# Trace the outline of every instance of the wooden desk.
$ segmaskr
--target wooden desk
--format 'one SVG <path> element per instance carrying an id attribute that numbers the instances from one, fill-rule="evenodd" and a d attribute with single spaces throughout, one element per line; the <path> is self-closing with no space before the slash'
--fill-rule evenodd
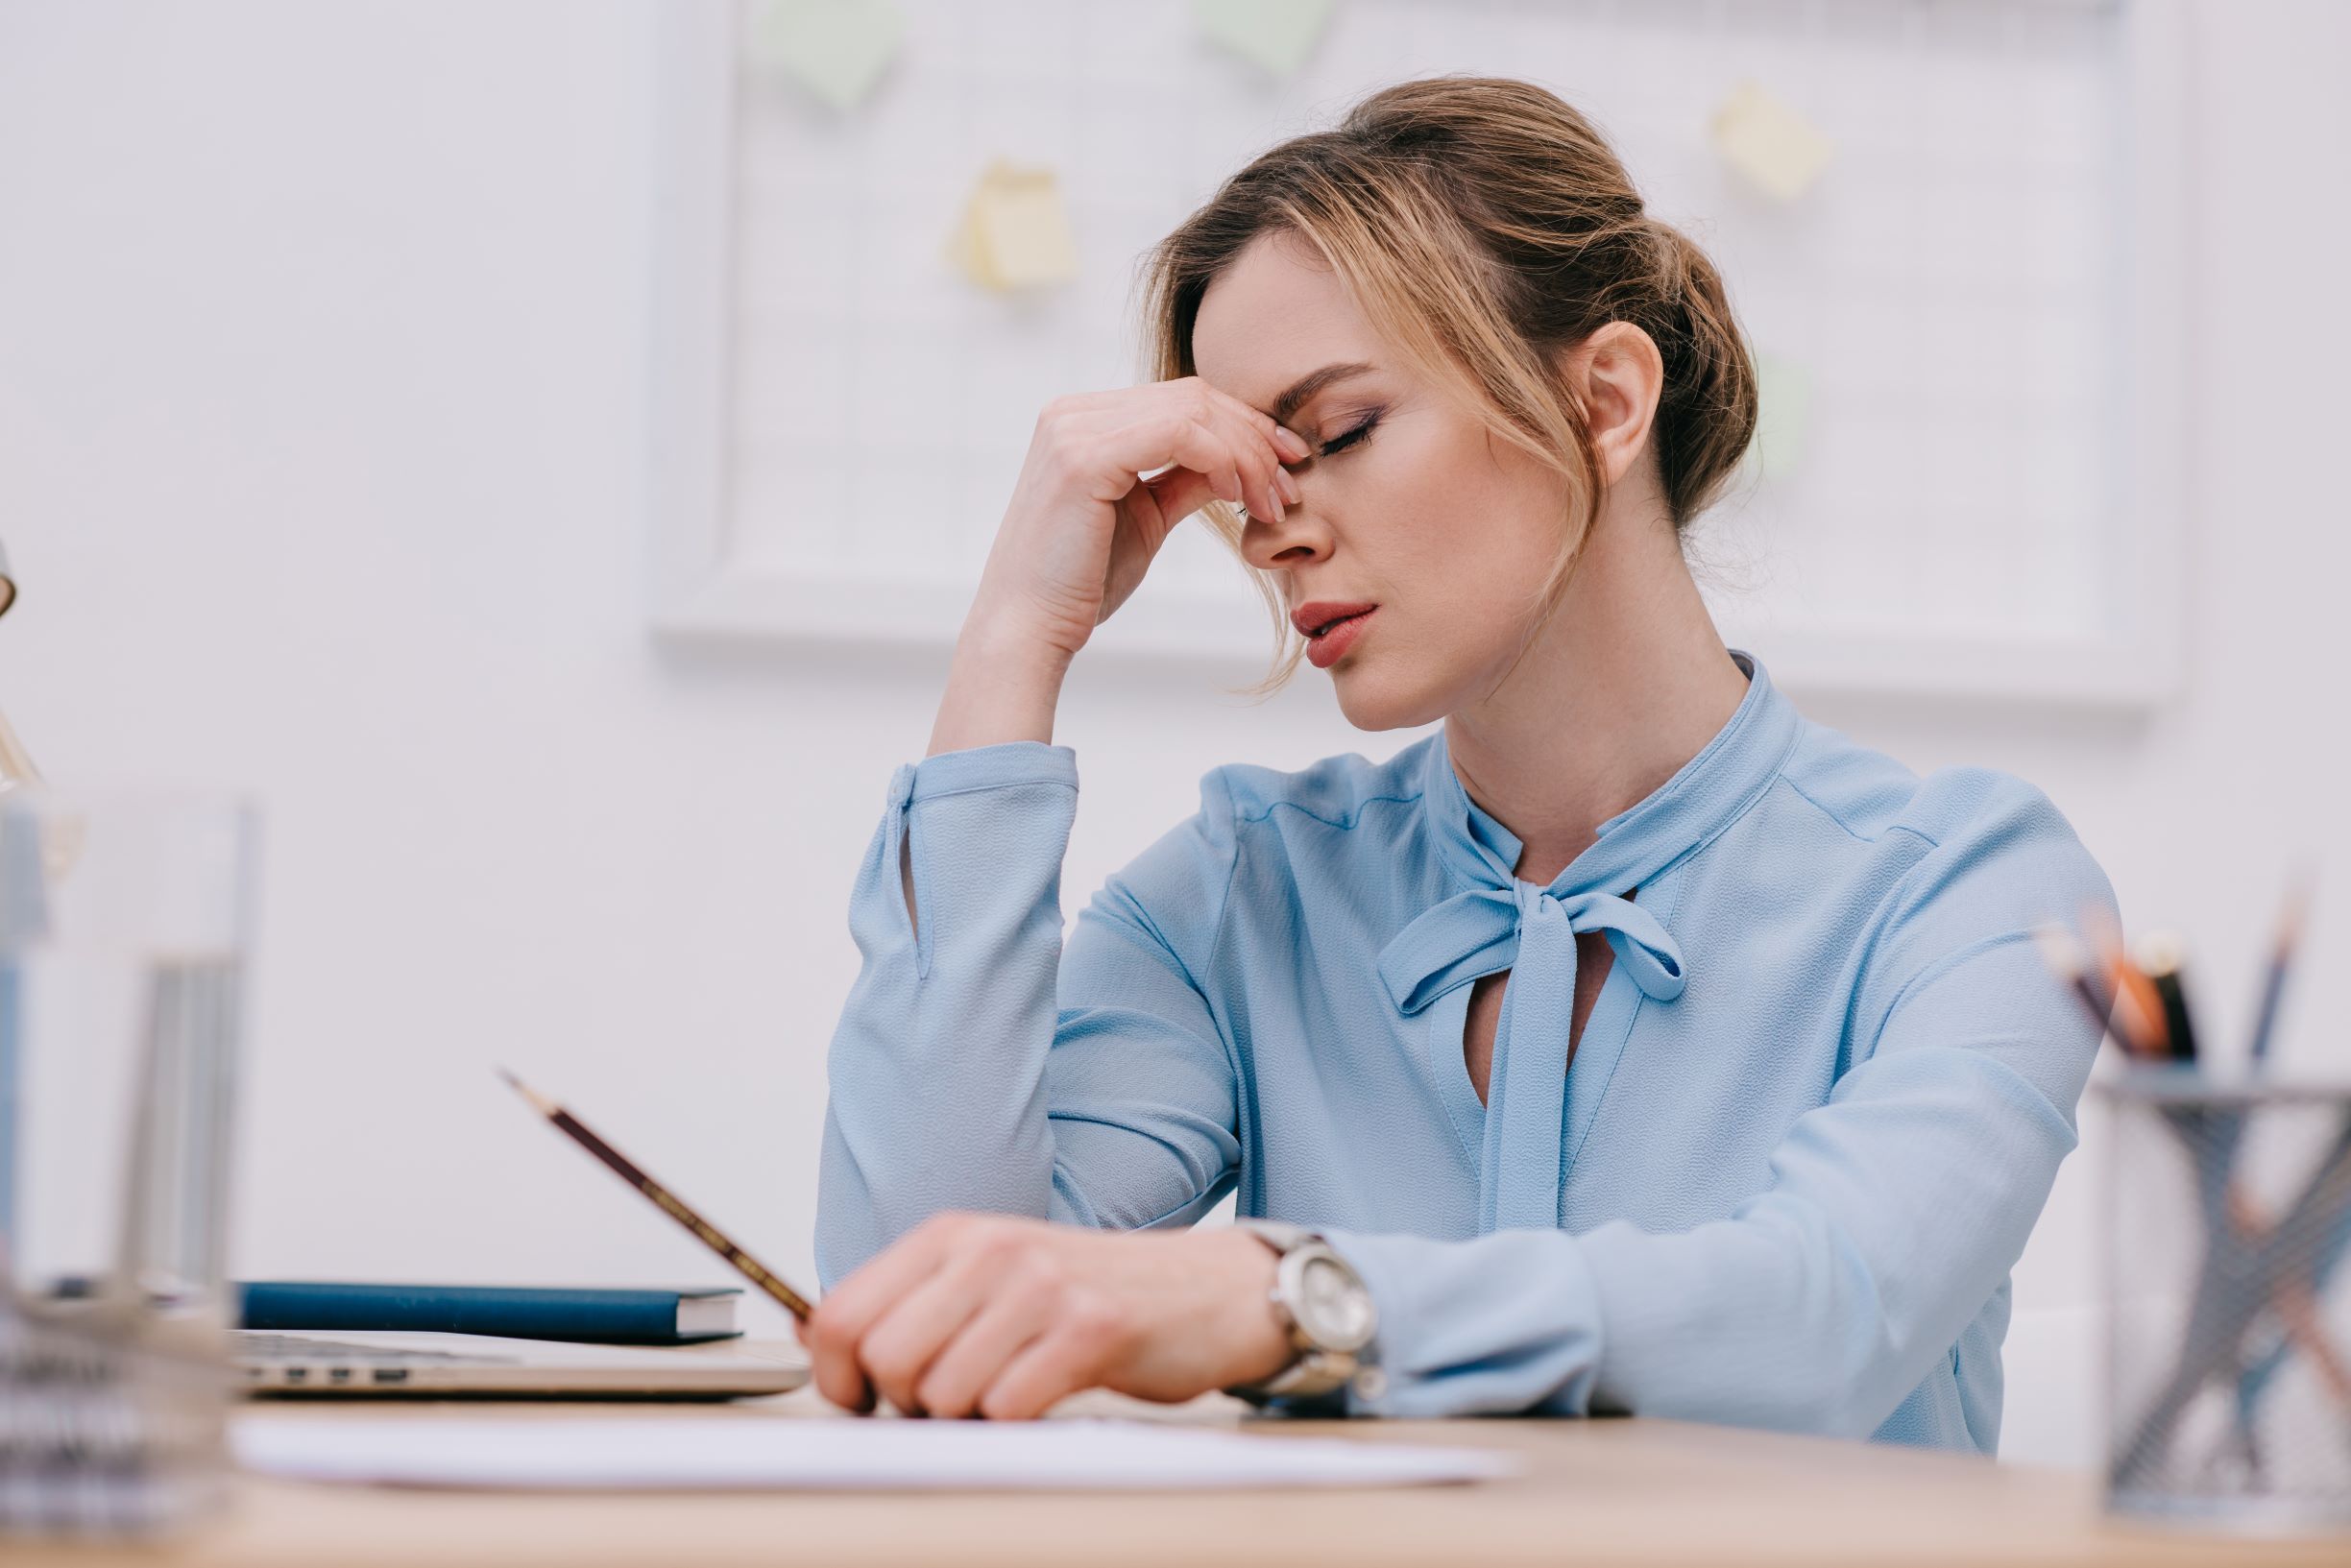
<path id="1" fill-rule="evenodd" d="M 7 1568 L 367 1568 L 371 1565 L 725 1568 L 729 1565 L 1164 1564 L 1169 1568 L 1411 1564 L 1487 1568 L 1524 1563 L 1898 1568 L 1902 1565 L 2351 1564 L 2351 1540 L 2271 1543 L 2191 1536 L 2104 1520 L 2091 1479 L 1941 1455 L 1650 1420 L 1314 1423 L 1260 1418 L 1220 1396 L 1171 1409 L 1085 1395 L 1063 1411 L 1248 1427 L 1272 1442 L 1291 1433 L 1511 1449 L 1525 1455 L 1529 1471 L 1513 1482 L 1369 1492 L 1104 1494 L 501 1494 L 410 1492 L 245 1481 L 230 1517 L 160 1551 L 0 1545 Z M 730 1419 L 845 1419 L 809 1391 L 718 1408 Z M 327 1422 L 366 1414 L 448 1415 L 451 1405 L 307 1406 L 278 1402 L 270 1412 Z M 578 1418 L 710 1417 L 713 1408 L 580 1406 Z M 462 1406 L 483 1422 L 547 1414 L 543 1406 Z"/>

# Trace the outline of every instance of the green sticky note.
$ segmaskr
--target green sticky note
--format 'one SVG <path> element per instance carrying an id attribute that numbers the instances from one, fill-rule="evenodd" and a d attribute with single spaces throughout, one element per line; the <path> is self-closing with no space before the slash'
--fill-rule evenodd
<path id="1" fill-rule="evenodd" d="M 1276 76 L 1287 76 L 1298 69 L 1323 32 L 1333 10 L 1333 0 L 1193 0 L 1194 20 L 1203 36 Z"/>
<path id="2" fill-rule="evenodd" d="M 1757 425 L 1750 449 L 1760 476 L 1768 480 L 1791 474 L 1801 461 L 1805 447 L 1811 391 L 1809 372 L 1802 365 L 1767 351 L 1756 354 L 1758 398 Z"/>
<path id="3" fill-rule="evenodd" d="M 753 60 L 788 77 L 836 109 L 846 111 L 863 102 L 899 48 L 904 31 L 904 17 L 888 0 L 765 0 L 755 15 L 749 37 Z"/>

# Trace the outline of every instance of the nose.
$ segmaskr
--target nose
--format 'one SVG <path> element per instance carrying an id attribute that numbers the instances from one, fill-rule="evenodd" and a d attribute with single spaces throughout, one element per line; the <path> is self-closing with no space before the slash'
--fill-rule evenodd
<path id="1" fill-rule="evenodd" d="M 1240 543 L 1241 552 L 1247 564 L 1266 571 L 1293 568 L 1328 559 L 1334 541 L 1318 509 L 1309 505 L 1310 492 L 1300 504 L 1285 507 L 1285 519 L 1279 522 L 1251 514 L 1247 518 Z"/>

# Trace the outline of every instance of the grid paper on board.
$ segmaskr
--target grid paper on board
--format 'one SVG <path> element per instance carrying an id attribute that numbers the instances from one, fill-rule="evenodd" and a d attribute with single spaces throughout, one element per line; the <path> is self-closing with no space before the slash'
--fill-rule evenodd
<path id="1" fill-rule="evenodd" d="M 2110 637 L 2123 618 L 2103 552 L 2125 535 L 2125 327 L 2115 280 L 2126 264 L 2120 7 L 2033 0 L 1345 0 L 1303 69 L 1280 83 L 1199 37 L 1184 0 L 1090 6 L 1079 0 L 904 0 L 905 45 L 869 101 L 844 115 L 739 60 L 733 126 L 722 546 L 729 570 L 871 598 L 877 633 L 915 587 L 945 639 L 984 557 L 1041 406 L 1058 393 L 1129 384 L 1140 372 L 1133 280 L 1148 247 L 1266 144 L 1328 124 L 1361 93 L 1399 77 L 1455 70 L 1521 75 L 1556 89 L 1607 131 L 1655 211 L 1712 253 L 1786 409 L 1803 404 L 1792 459 L 1768 475 L 1749 468 L 1696 536 L 1703 577 L 1729 628 L 1763 649 L 1778 636 L 2062 645 Z M 1080 253 L 1077 282 L 1031 297 L 990 295 L 961 278 L 940 254 L 974 178 L 998 156 L 1058 170 Z M 1120 619 L 1176 626 L 1218 649 L 1264 647 L 1264 615 L 1234 563 L 1201 528 L 1184 528 Z M 1799 109 L 1835 143 L 1829 170 L 1800 200 L 1779 204 L 1746 187 L 1709 143 L 1709 116 L 1748 80 Z"/>

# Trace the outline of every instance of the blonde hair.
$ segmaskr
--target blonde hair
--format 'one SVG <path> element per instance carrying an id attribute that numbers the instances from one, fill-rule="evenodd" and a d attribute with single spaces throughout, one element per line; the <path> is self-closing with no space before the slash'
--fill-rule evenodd
<path id="1" fill-rule="evenodd" d="M 1295 137 L 1255 157 L 1150 253 L 1144 262 L 1146 374 L 1160 380 L 1196 374 L 1191 337 L 1208 284 L 1258 236 L 1280 231 L 1300 238 L 1330 267 L 1373 326 L 1418 372 L 1469 407 L 1494 436 L 1518 447 L 1564 480 L 1571 502 L 1557 559 L 1535 602 L 1547 614 L 1565 587 L 1605 491 L 1583 411 L 1558 374 L 1553 356 L 1613 321 L 1638 326 L 1658 345 L 1664 382 L 1650 434 L 1672 520 L 1679 530 L 1712 502 L 1751 440 L 1757 419 L 1757 373 L 1714 266 L 1683 233 L 1648 215 L 1621 162 L 1590 121 L 1551 92 L 1517 79 L 1449 76 L 1403 82 L 1364 98 L 1334 130 Z M 1275 665 L 1255 690 L 1276 690 L 1295 673 L 1306 644 L 1287 623 L 1270 573 L 1248 568 L 1275 619 Z M 1238 553 L 1244 524 L 1231 505 L 1217 499 L 1204 508 L 1211 527 Z"/>

